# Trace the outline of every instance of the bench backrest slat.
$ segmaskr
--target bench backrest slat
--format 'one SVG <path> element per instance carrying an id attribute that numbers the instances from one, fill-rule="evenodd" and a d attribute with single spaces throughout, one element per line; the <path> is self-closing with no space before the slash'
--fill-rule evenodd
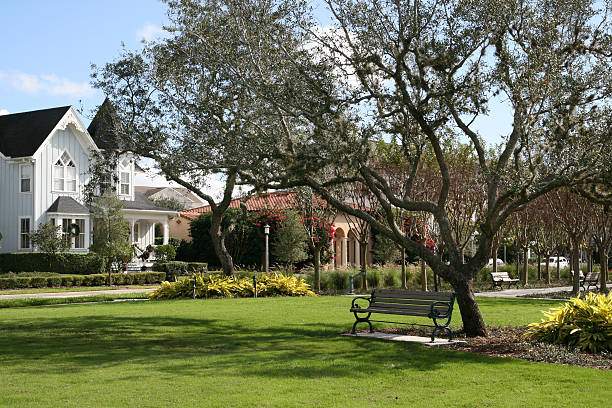
<path id="1" fill-rule="evenodd" d="M 588 281 L 593 281 L 598 280 L 599 276 L 599 272 L 590 272 L 586 275 L 585 280 Z"/>
<path id="2" fill-rule="evenodd" d="M 398 290 L 380 289 L 375 289 L 372 294 L 372 298 L 384 298 L 407 299 L 416 299 L 434 301 L 444 301 L 448 302 L 453 298 L 454 294 L 451 292 L 429 292 L 407 291 Z"/>
<path id="3" fill-rule="evenodd" d="M 510 279 L 508 272 L 491 272 L 490 275 L 491 275 L 493 279 Z"/>

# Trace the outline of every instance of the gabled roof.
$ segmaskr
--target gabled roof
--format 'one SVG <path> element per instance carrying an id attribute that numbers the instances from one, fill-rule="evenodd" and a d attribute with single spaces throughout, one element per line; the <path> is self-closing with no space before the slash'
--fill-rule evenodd
<path id="1" fill-rule="evenodd" d="M 89 214 L 90 212 L 88 208 L 81 204 L 77 202 L 74 198 L 67 196 L 59 196 L 47 210 L 47 213 L 75 214 Z"/>
<path id="2" fill-rule="evenodd" d="M 58 123 L 71 107 L 69 106 L 62 107 L 5 115 L 0 116 L 0 152 L 7 157 L 23 157 L 32 156 L 49 135 Z"/>
<path id="3" fill-rule="evenodd" d="M 141 193 L 135 191 L 134 195 L 135 201 L 125 201 L 125 205 L 124 210 L 140 210 L 159 211 L 174 212 L 166 208 L 158 207 L 154 203 Z"/>

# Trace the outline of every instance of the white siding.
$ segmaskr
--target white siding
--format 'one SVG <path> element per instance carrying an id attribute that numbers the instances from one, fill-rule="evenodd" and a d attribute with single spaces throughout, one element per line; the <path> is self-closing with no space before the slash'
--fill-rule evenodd
<path id="1" fill-rule="evenodd" d="M 0 252 L 14 252 L 18 250 L 19 217 L 33 217 L 33 194 L 27 193 L 20 193 L 19 188 L 20 183 L 19 176 L 19 162 L 7 160 L 0 156 L 0 231 L 3 236 L 0 249 Z M 37 185 L 33 179 L 33 186 Z M 32 227 L 36 224 L 32 223 Z"/>
<path id="2" fill-rule="evenodd" d="M 56 130 L 52 136 L 40 151 L 38 156 L 36 157 L 37 161 L 35 176 L 37 183 L 35 183 L 36 199 L 36 218 L 34 225 L 38 225 L 42 222 L 46 222 L 46 211 L 57 198 L 59 196 L 70 196 L 79 202 L 83 204 L 83 188 L 90 177 L 86 174 L 89 170 L 89 161 L 88 152 L 79 141 L 79 139 L 72 127 L 68 126 L 65 130 Z M 66 192 L 53 192 L 53 165 L 66 150 L 72 158 L 77 168 L 77 189 L 76 193 Z"/>

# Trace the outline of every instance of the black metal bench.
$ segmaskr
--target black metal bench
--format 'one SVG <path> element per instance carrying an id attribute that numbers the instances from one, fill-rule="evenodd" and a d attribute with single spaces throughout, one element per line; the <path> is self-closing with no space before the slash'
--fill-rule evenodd
<path id="1" fill-rule="evenodd" d="M 580 284 L 582 288 L 585 292 L 589 290 L 592 284 L 596 290 L 597 289 L 598 289 L 599 278 L 600 274 L 597 272 L 589 272 L 585 277 L 580 279 Z M 587 285 L 585 288 L 585 284 Z"/>
<path id="2" fill-rule="evenodd" d="M 491 272 L 490 274 L 492 279 L 493 289 L 498 285 L 502 290 L 503 288 L 502 284 L 507 283 L 509 289 L 512 284 L 514 284 L 518 290 L 519 279 L 514 279 L 509 276 L 508 272 Z"/>
<path id="3" fill-rule="evenodd" d="M 455 297 L 455 293 L 449 292 L 423 292 L 399 290 L 387 290 L 375 289 L 369 297 L 357 297 L 352 300 L 351 310 L 356 319 L 351 332 L 355 334 L 357 324 L 361 322 L 368 322 L 370 329 L 373 333 L 372 321 L 381 322 L 418 325 L 414 323 L 392 322 L 380 320 L 371 320 L 370 317 L 373 313 L 397 315 L 427 317 L 433 319 L 434 327 L 431 337 L 433 343 L 436 332 L 440 330 L 446 330 L 449 334 L 449 341 L 452 341 L 452 332 L 449 326 L 451 319 Z M 368 307 L 360 307 L 357 302 L 368 302 Z M 437 320 L 446 320 L 442 323 Z"/>

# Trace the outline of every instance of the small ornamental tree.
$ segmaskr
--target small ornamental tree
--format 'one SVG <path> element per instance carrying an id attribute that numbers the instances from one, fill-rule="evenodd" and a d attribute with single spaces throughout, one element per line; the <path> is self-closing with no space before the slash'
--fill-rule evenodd
<path id="1" fill-rule="evenodd" d="M 300 261 L 306 260 L 308 257 L 306 250 L 307 246 L 303 230 L 300 224 L 301 222 L 299 215 L 295 212 L 291 211 L 286 213 L 282 218 L 278 229 L 272 241 L 272 253 L 275 255 L 279 262 L 284 264 L 293 271 L 294 264 Z"/>
<path id="2" fill-rule="evenodd" d="M 329 206 L 326 202 L 313 193 L 312 189 L 305 187 L 300 187 L 296 193 L 296 202 L 297 208 L 302 218 L 301 223 L 306 235 L 306 242 L 313 255 L 314 283 L 313 285 L 316 292 L 320 292 L 320 274 L 321 264 L 328 264 L 333 258 L 331 247 L 335 231 L 334 222 L 337 212 L 335 208 Z"/>
<path id="3" fill-rule="evenodd" d="M 124 202 L 118 198 L 112 193 L 106 193 L 102 196 L 94 199 L 93 204 L 93 214 L 94 224 L 93 243 L 89 249 L 99 254 L 108 273 L 108 285 L 112 285 L 112 273 L 113 265 L 121 265 L 131 259 L 134 254 L 133 249 L 129 244 L 130 228 L 129 224 L 121 212 Z"/>
<path id="4" fill-rule="evenodd" d="M 32 245 L 39 248 L 42 251 L 46 253 L 48 257 L 49 269 L 51 271 L 53 261 L 57 260 L 61 257 L 61 253 L 68 251 L 71 247 L 71 241 L 72 235 L 64 236 L 62 235 L 60 226 L 55 226 L 51 224 L 41 223 L 36 231 L 31 232 L 29 235 Z"/>

